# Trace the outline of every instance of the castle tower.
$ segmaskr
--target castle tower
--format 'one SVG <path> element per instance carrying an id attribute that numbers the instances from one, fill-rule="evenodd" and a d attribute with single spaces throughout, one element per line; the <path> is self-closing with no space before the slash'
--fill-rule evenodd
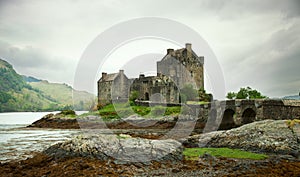
<path id="1" fill-rule="evenodd" d="M 174 49 L 167 49 L 167 53 L 163 58 L 162 60 L 157 62 L 157 72 L 164 75 L 171 77 L 171 79 L 178 85 L 176 86 L 183 89 L 184 85 L 192 84 L 196 90 L 197 89 L 204 88 L 204 67 L 203 69 L 204 61 L 204 57 L 202 56 L 199 57 L 192 49 L 192 44 L 188 43 L 186 43 L 185 48 L 179 49 L 174 51 Z"/>

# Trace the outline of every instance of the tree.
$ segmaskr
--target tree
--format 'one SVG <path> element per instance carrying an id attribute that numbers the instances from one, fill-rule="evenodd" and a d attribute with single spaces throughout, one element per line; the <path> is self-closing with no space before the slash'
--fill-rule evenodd
<path id="1" fill-rule="evenodd" d="M 5 103 L 10 99 L 13 97 L 9 94 L 1 91 L 0 92 L 0 102 L 1 104 Z"/>
<path id="2" fill-rule="evenodd" d="M 248 97 L 248 88 L 240 88 L 239 92 L 236 94 L 236 99 L 247 99 Z"/>
<path id="3" fill-rule="evenodd" d="M 228 92 L 226 98 L 231 99 L 235 99 L 236 97 L 236 93 L 232 92 Z"/>
<path id="4" fill-rule="evenodd" d="M 209 102 L 213 100 L 213 95 L 209 93 L 206 93 L 206 90 L 204 88 L 200 88 L 198 91 L 199 101 L 202 101 Z"/>
<path id="5" fill-rule="evenodd" d="M 249 87 L 244 88 L 240 88 L 239 92 L 235 93 L 236 92 L 228 92 L 227 96 L 225 96 L 229 99 L 260 99 L 267 98 L 267 97 L 263 95 L 258 91 L 254 89 L 253 89 L 248 86 Z"/>
<path id="6" fill-rule="evenodd" d="M 248 95 L 249 95 L 249 99 L 259 99 L 266 98 L 266 96 L 264 96 L 259 92 L 256 90 L 249 90 Z"/>
<path id="7" fill-rule="evenodd" d="M 192 85 L 188 84 L 189 85 L 184 85 L 184 86 L 180 91 L 181 102 L 192 101 L 190 100 L 195 100 L 196 97 L 197 99 L 198 94 L 197 90 L 194 89 Z"/>

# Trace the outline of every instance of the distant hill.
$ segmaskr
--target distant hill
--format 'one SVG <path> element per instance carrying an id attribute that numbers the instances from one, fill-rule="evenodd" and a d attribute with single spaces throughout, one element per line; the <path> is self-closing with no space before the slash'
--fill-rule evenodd
<path id="1" fill-rule="evenodd" d="M 89 110 L 94 103 L 96 96 L 90 93 L 83 91 L 79 91 L 75 90 L 70 86 L 66 84 L 52 83 L 47 82 L 49 81 L 41 81 L 39 82 L 31 82 L 29 83 L 32 87 L 41 91 L 45 96 L 50 97 L 62 104 L 65 105 L 71 105 L 73 104 L 75 109 L 78 110 Z M 74 95 L 74 100 L 73 98 Z"/>
<path id="2" fill-rule="evenodd" d="M 71 109 L 75 108 L 79 110 L 88 110 L 91 106 L 95 100 L 95 96 L 89 93 L 85 92 L 81 92 L 74 90 L 69 86 L 65 84 L 54 84 L 31 77 L 23 76 L 19 75 L 13 68 L 13 66 L 4 60 L 0 59 L 0 112 L 27 111 L 50 111 L 67 109 Z M 73 90 L 76 94 L 79 101 L 76 100 L 73 108 L 72 92 Z M 29 81 L 28 83 L 25 81 Z"/>
<path id="3" fill-rule="evenodd" d="M 283 99 L 287 99 L 296 100 L 300 100 L 300 96 L 298 95 L 294 95 L 292 96 L 287 96 L 283 97 Z"/>
<path id="4" fill-rule="evenodd" d="M 22 75 L 24 81 L 25 80 L 27 82 L 38 82 L 42 81 L 42 80 L 35 78 L 31 76 L 28 76 Z"/>

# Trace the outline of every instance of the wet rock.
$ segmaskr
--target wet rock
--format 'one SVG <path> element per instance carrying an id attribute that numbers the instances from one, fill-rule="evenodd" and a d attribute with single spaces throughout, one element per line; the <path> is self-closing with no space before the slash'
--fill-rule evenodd
<path id="1" fill-rule="evenodd" d="M 102 160 L 114 159 L 114 163 L 121 164 L 125 164 L 133 162 L 138 162 L 147 163 L 151 161 L 178 161 L 182 160 L 182 149 L 181 145 L 178 141 L 169 139 L 165 140 L 154 140 L 138 138 L 121 138 L 115 135 L 93 135 L 86 134 L 75 137 L 71 140 L 61 143 L 52 146 L 45 151 L 46 154 L 53 156 L 56 158 L 69 157 L 67 156 L 76 157 L 80 156 L 87 157 L 91 157 L 96 158 Z"/>
<path id="2" fill-rule="evenodd" d="M 53 114 L 51 113 L 46 115 L 40 119 L 32 123 L 31 125 L 27 126 L 28 127 L 45 128 L 49 128 L 68 129 L 76 129 L 80 128 L 76 119 L 75 118 L 76 115 L 74 111 L 70 110 L 68 111 L 63 111 L 59 113 L 55 114 Z"/>

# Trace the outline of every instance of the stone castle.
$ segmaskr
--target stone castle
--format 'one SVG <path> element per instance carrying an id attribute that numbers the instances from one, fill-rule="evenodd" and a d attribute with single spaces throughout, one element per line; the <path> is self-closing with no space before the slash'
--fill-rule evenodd
<path id="1" fill-rule="evenodd" d="M 157 62 L 157 76 L 145 76 L 144 74 L 140 74 L 139 78 L 130 79 L 124 74 L 124 70 L 121 70 L 117 73 L 108 74 L 103 72 L 101 77 L 98 81 L 98 104 L 105 104 L 110 103 L 115 100 L 128 100 L 131 92 L 137 92 L 138 100 L 145 101 L 150 101 L 164 103 L 180 103 L 180 90 L 186 85 L 192 85 L 194 89 L 204 88 L 204 56 L 198 56 L 192 49 L 192 44 L 187 43 L 184 48 L 176 50 L 172 49 L 167 49 L 167 53 L 161 60 Z"/>

